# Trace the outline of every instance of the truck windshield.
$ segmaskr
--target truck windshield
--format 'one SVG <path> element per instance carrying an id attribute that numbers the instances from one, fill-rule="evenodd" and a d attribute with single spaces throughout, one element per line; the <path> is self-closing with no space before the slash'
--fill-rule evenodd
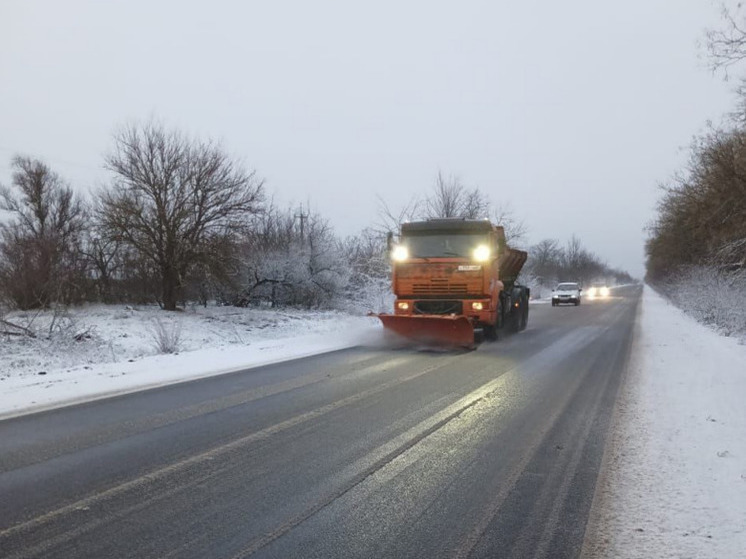
<path id="1" fill-rule="evenodd" d="M 477 247 L 481 245 L 489 245 L 489 236 L 484 234 L 466 233 L 462 234 L 449 232 L 448 234 L 429 233 L 417 234 L 409 234 L 401 240 L 408 249 L 409 257 L 416 258 L 461 257 L 470 258 Z"/>

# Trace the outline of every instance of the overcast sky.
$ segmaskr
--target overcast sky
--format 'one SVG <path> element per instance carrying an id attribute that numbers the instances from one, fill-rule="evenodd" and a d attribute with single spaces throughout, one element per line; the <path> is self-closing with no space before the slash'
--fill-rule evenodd
<path id="1" fill-rule="evenodd" d="M 529 244 L 545 238 L 567 239 L 573 234 L 611 264 L 643 276 L 645 225 L 652 219 L 659 184 L 684 164 L 689 140 L 711 120 L 718 122 L 734 103 L 733 86 L 707 71 L 698 46 L 706 27 L 719 24 L 718 4 L 705 0 L 596 0 L 388 1 L 162 1 L 0 0 L 0 183 L 9 184 L 9 159 L 15 152 L 41 157 L 76 187 L 89 188 L 108 178 L 101 166 L 115 127 L 131 120 L 155 117 L 197 135 L 221 139 L 225 147 L 266 179 L 267 188 L 284 204 L 309 201 L 342 235 L 353 234 L 376 220 L 378 195 L 396 209 L 430 188 L 438 171 L 459 176 L 465 185 L 483 188 L 495 203 L 509 203 L 527 226 Z"/>

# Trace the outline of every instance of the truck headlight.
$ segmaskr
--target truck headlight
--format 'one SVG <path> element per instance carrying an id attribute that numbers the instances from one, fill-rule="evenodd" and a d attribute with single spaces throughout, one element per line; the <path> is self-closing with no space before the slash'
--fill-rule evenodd
<path id="1" fill-rule="evenodd" d="M 409 255 L 408 254 L 408 250 L 406 246 L 401 245 L 397 245 L 392 252 L 392 259 L 396 261 L 403 261 L 407 259 Z"/>
<path id="2" fill-rule="evenodd" d="M 473 252 L 473 257 L 475 261 L 482 262 L 489 260 L 490 256 L 490 248 L 486 245 L 479 245 Z"/>

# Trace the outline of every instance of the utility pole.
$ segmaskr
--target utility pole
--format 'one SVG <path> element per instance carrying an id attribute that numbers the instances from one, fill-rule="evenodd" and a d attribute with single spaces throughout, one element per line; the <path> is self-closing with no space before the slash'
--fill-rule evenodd
<path id="1" fill-rule="evenodd" d="M 299 209 L 299 213 L 293 217 L 300 219 L 300 226 L 301 246 L 302 250 L 304 247 L 304 229 L 305 219 L 308 218 L 308 214 L 303 214 L 302 203 Z"/>

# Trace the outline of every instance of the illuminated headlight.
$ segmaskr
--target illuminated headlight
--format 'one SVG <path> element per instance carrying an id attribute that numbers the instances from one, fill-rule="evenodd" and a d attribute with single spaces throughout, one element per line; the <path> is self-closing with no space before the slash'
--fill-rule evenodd
<path id="1" fill-rule="evenodd" d="M 480 245 L 474 250 L 473 255 L 474 260 L 481 262 L 484 262 L 490 259 L 490 248 L 486 245 Z"/>
<path id="2" fill-rule="evenodd" d="M 399 301 L 401 302 L 397 302 L 397 308 L 400 310 L 408 310 L 409 308 L 409 303 L 407 302 L 403 302 Z"/>
<path id="3" fill-rule="evenodd" d="M 480 311 L 483 310 L 483 304 L 480 302 L 472 302 L 472 309 L 476 311 Z"/>
<path id="4" fill-rule="evenodd" d="M 407 259 L 409 255 L 407 247 L 402 245 L 399 245 L 394 248 L 392 252 L 392 256 L 393 260 L 398 261 L 403 261 Z"/>
<path id="5" fill-rule="evenodd" d="M 610 293 L 610 291 L 608 287 L 602 287 L 600 290 L 600 295 L 603 297 L 608 297 Z"/>
<path id="6" fill-rule="evenodd" d="M 597 293 L 595 292 L 597 291 L 595 287 L 592 287 L 588 289 L 588 296 L 591 297 L 595 297 Z"/>

